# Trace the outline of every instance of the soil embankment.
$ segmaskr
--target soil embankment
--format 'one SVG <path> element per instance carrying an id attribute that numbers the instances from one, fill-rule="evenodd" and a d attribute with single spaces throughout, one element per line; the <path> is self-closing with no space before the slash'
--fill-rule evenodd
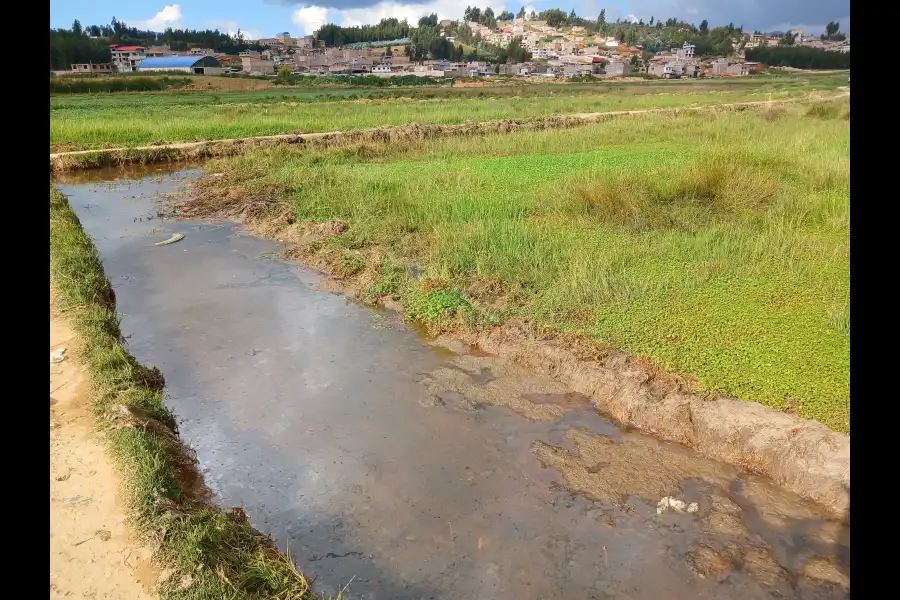
<path id="1" fill-rule="evenodd" d="M 50 305 L 50 355 L 65 349 L 63 361 L 50 364 L 50 598 L 76 597 L 103 600 L 144 600 L 152 597 L 148 590 L 155 579 L 150 550 L 134 541 L 126 524 L 127 512 L 117 501 L 119 480 L 107 451 L 90 425 L 90 385 L 85 368 L 71 354 L 78 341 L 73 330 L 61 317 L 54 315 L 53 294 L 51 290 Z"/>

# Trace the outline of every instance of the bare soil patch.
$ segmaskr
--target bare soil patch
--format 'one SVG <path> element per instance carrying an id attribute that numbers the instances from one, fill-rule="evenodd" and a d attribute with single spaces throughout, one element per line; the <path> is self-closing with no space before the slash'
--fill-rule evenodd
<path id="1" fill-rule="evenodd" d="M 50 598 L 79 598 L 143 600 L 154 597 L 150 592 L 157 576 L 151 562 L 151 550 L 135 542 L 128 527 L 126 512 L 117 500 L 119 480 L 107 451 L 90 425 L 90 386 L 85 369 L 72 356 L 72 348 L 77 342 L 73 331 L 64 320 L 54 314 L 51 291 L 50 330 L 50 351 L 66 348 L 65 360 L 50 366 Z"/>

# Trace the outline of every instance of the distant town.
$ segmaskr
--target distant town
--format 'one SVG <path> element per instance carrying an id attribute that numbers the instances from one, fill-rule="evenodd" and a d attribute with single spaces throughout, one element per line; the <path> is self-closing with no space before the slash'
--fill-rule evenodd
<path id="1" fill-rule="evenodd" d="M 319 76 L 345 76 L 368 75 L 380 77 L 415 76 L 439 78 L 509 76 L 536 77 L 618 77 L 639 76 L 668 79 L 749 75 L 769 67 L 820 68 L 849 68 L 850 39 L 839 31 L 839 23 L 829 23 L 824 32 L 748 32 L 731 24 L 710 29 L 706 21 L 697 26 L 674 19 L 607 23 L 604 10 L 594 21 L 555 9 L 532 14 L 505 12 L 496 17 L 491 10 L 468 7 L 462 20 L 438 20 L 435 14 L 420 19 L 417 28 L 397 19 L 385 19 L 376 25 L 351 28 L 327 25 L 312 35 L 294 37 L 287 31 L 270 38 L 252 40 L 211 32 L 139 32 L 113 20 L 113 26 L 81 28 L 77 21 L 72 31 L 54 30 L 60 35 L 79 35 L 92 45 L 96 57 L 98 43 L 109 40 L 107 61 L 72 62 L 64 69 L 54 69 L 54 39 L 51 30 L 51 72 L 58 75 L 139 72 L 183 72 L 208 75 L 237 74 L 275 77 L 280 74 Z M 177 38 L 182 34 L 224 40 L 226 48 L 180 43 L 143 45 L 123 38 Z"/>

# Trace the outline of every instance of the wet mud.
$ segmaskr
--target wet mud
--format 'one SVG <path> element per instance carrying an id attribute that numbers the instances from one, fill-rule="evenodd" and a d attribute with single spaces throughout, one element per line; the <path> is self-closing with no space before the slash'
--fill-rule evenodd
<path id="1" fill-rule="evenodd" d="M 193 448 L 216 503 L 244 507 L 253 524 L 289 551 L 320 592 L 334 594 L 349 582 L 345 598 L 553 599 L 557 598 L 849 598 L 849 527 L 828 517 L 817 507 L 761 478 L 642 433 L 620 429 L 592 409 L 587 397 L 504 359 L 471 347 L 435 348 L 390 313 L 376 312 L 322 290 L 321 275 L 279 258 L 278 245 L 246 235 L 235 224 L 161 219 L 155 204 L 196 173 L 131 172 L 114 181 L 61 180 L 60 186 L 95 241 L 115 289 L 130 350 L 145 364 L 158 366 L 167 378 L 167 401 L 178 418 L 182 439 Z M 696 514 L 656 508 L 666 495 L 699 505 Z M 186 236 L 175 244 L 152 246 L 176 233 Z"/>

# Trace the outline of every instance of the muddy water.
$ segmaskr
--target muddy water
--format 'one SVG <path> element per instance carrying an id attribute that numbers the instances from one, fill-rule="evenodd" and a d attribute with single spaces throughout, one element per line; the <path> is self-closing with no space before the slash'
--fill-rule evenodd
<path id="1" fill-rule="evenodd" d="M 169 405 L 177 415 L 183 439 L 195 449 L 208 484 L 222 506 L 243 505 L 256 526 L 289 550 L 320 592 L 334 593 L 349 583 L 345 597 L 370 599 L 731 598 L 849 598 L 849 529 L 820 517 L 817 509 L 761 480 L 639 433 L 621 431 L 592 411 L 586 398 L 479 351 L 431 347 L 389 313 L 377 313 L 320 290 L 321 276 L 277 257 L 277 245 L 245 235 L 233 224 L 162 220 L 157 216 L 155 200 L 178 189 L 195 171 L 101 173 L 115 182 L 65 179 L 60 186 L 98 246 L 116 291 L 130 350 L 143 362 L 160 367 L 166 376 Z M 698 512 L 658 511 L 657 504 L 666 495 L 697 505 Z M 164 247 L 151 245 L 182 232 L 184 240 Z"/>

